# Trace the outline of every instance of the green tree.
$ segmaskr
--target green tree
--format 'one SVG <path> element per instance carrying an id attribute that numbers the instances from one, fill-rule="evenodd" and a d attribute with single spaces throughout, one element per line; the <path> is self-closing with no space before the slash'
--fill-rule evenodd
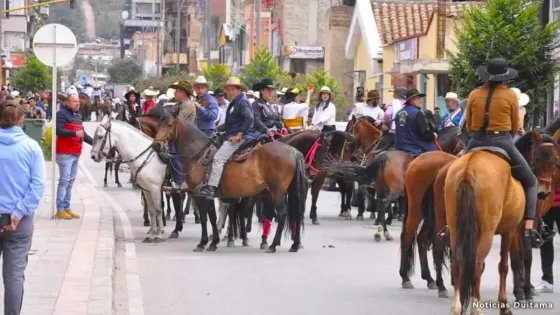
<path id="1" fill-rule="evenodd" d="M 232 75 L 229 70 L 227 65 L 219 63 L 214 63 L 209 66 L 207 70 L 203 72 L 204 77 L 210 82 L 212 82 L 212 89 L 221 88 L 225 87 L 223 86 Z"/>
<path id="2" fill-rule="evenodd" d="M 347 105 L 345 100 L 343 91 L 339 83 L 331 76 L 321 67 L 305 76 L 305 83 L 301 82 L 296 82 L 296 86 L 302 90 L 307 92 L 307 88 L 310 84 L 314 84 L 314 94 L 318 95 L 321 88 L 325 86 L 329 87 L 334 94 L 333 102 L 336 106 L 337 112 L 337 118 L 341 119 L 344 115 L 345 110 Z M 314 100 L 312 96 L 311 104 L 316 104 L 318 100 L 316 96 Z"/>
<path id="3" fill-rule="evenodd" d="M 253 85 L 258 82 L 265 78 L 270 78 L 274 80 L 276 79 L 278 75 L 282 73 L 282 72 L 275 59 L 269 50 L 265 48 L 261 48 L 256 52 L 254 57 L 249 64 L 246 65 L 242 71 L 242 76 L 241 78 L 243 82 L 247 87 L 252 88 Z"/>
<path id="4" fill-rule="evenodd" d="M 20 91 L 27 92 L 37 92 L 52 88 L 51 87 L 52 83 L 52 79 L 49 68 L 45 65 L 40 62 L 34 55 L 30 55 L 27 59 L 27 61 L 23 69 L 16 73 L 16 74 L 12 79 L 12 83 L 15 88 Z"/>
<path id="5" fill-rule="evenodd" d="M 74 9 L 71 9 L 67 3 L 61 3 L 49 5 L 49 16 L 47 20 L 48 23 L 56 23 L 64 25 L 71 29 L 77 38 L 78 42 L 82 42 L 85 37 L 85 29 L 82 16 L 81 1 L 75 1 L 76 5 Z"/>
<path id="6" fill-rule="evenodd" d="M 129 58 L 124 59 L 119 59 L 114 62 L 107 70 L 109 74 L 110 78 L 110 82 L 115 83 L 130 83 L 137 79 L 142 74 L 142 70 L 140 66 L 133 60 Z"/>
<path id="7" fill-rule="evenodd" d="M 539 17 L 542 1 L 532 0 L 489 0 L 483 8 L 474 6 L 464 12 L 462 25 L 456 25 L 455 30 L 457 38 L 457 53 L 451 53 L 451 75 L 454 90 L 462 97 L 466 97 L 479 80 L 476 71 L 478 67 L 486 64 L 488 60 L 498 57 L 502 57 L 508 60 L 510 66 L 519 71 L 519 76 L 512 84 L 530 96 L 531 102 L 526 106 L 528 117 L 525 121 L 529 123 L 532 117 L 534 125 L 545 111 L 547 100 L 547 93 L 551 88 L 555 74 L 559 71 L 552 53 L 558 46 L 556 39 L 556 34 L 559 29 L 559 24 L 557 20 L 545 26 L 541 24 Z"/>

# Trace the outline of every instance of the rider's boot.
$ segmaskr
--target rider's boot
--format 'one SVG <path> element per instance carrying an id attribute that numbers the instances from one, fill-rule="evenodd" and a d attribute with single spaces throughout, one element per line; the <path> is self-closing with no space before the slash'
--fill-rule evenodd
<path id="1" fill-rule="evenodd" d="M 524 246 L 527 248 L 538 248 L 543 244 L 543 240 L 539 233 L 533 227 L 536 209 L 537 201 L 537 186 L 535 180 L 535 185 L 528 185 L 528 187 L 524 187 L 526 199 L 526 203 L 524 216 L 525 222 L 525 227 L 523 237 Z"/>
<path id="2" fill-rule="evenodd" d="M 552 240 L 556 233 L 556 231 L 545 224 L 542 218 L 538 220 L 538 227 L 537 229 L 542 237 L 544 243 L 545 242 Z"/>
<path id="3" fill-rule="evenodd" d="M 201 196 L 199 197 L 204 197 L 208 199 L 212 199 L 214 198 L 216 193 L 217 187 L 209 185 L 205 185 L 203 186 L 202 186 L 197 190 L 196 195 Z"/>

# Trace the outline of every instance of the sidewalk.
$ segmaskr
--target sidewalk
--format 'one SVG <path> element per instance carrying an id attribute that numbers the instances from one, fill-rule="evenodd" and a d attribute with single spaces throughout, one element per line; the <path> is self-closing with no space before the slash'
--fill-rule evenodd
<path id="1" fill-rule="evenodd" d="M 35 230 L 26 273 L 25 290 L 22 315 L 112 315 L 113 303 L 113 289 L 115 240 L 112 209 L 80 169 L 74 185 L 71 208 L 83 217 L 79 220 L 53 220 L 51 202 L 51 164 L 47 161 L 47 188 L 42 203 L 35 216 Z M 0 290 L 0 309 L 3 309 L 3 286 Z"/>

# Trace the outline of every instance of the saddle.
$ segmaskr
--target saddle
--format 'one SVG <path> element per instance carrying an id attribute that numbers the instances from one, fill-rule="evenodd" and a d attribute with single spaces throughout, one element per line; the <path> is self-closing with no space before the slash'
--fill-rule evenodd
<path id="1" fill-rule="evenodd" d="M 251 152 L 256 148 L 261 146 L 261 141 L 257 140 L 259 139 L 253 139 L 255 140 L 250 140 L 245 142 L 233 153 L 231 158 L 230 159 L 231 161 L 241 163 L 239 162 L 243 162 L 247 160 Z"/>
<path id="2" fill-rule="evenodd" d="M 498 147 L 494 146 L 483 146 L 479 147 L 475 147 L 465 153 L 480 151 L 488 152 L 496 155 L 502 158 L 508 162 L 509 163 L 511 163 L 511 159 L 508 153 L 504 150 Z"/>

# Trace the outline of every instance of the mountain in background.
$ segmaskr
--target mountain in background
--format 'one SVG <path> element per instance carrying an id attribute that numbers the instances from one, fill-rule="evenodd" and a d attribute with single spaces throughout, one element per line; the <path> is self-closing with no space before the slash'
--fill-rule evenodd
<path id="1" fill-rule="evenodd" d="M 89 0 L 93 11 L 95 30 L 96 37 L 106 38 L 104 39 L 119 38 L 120 26 L 119 27 L 121 13 L 124 5 L 125 0 Z M 50 5 L 50 14 L 48 19 L 48 23 L 59 23 L 69 27 L 75 34 L 79 42 L 91 40 L 86 34 L 86 21 L 84 21 L 84 16 L 82 8 L 82 2 L 86 0 L 77 0 L 75 8 L 71 10 L 68 3 L 62 3 Z"/>

